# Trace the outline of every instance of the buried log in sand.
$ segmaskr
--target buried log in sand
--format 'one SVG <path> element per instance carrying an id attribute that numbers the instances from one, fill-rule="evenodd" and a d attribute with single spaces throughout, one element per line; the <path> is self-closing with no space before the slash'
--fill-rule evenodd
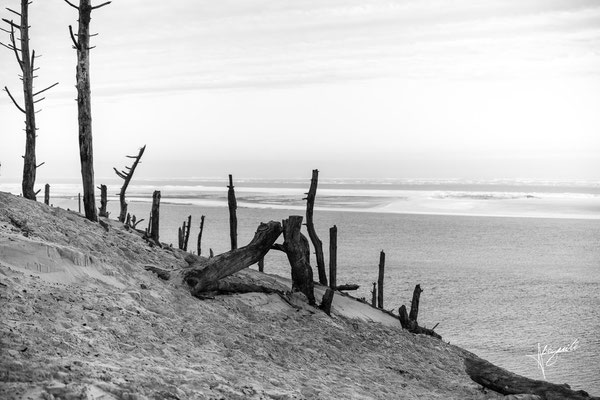
<path id="1" fill-rule="evenodd" d="M 258 262 L 270 249 L 282 232 L 282 227 L 280 223 L 275 221 L 267 223 L 262 223 L 258 228 L 252 241 L 246 246 L 216 256 L 207 260 L 201 259 L 191 264 L 190 268 L 185 270 L 183 274 L 183 278 L 191 287 L 191 292 L 193 296 L 202 297 L 202 293 L 214 290 L 218 287 L 217 282 L 222 279 L 244 269 Z"/>

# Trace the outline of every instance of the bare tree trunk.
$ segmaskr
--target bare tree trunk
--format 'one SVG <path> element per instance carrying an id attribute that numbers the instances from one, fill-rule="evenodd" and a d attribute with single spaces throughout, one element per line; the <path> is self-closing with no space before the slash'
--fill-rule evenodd
<path id="1" fill-rule="evenodd" d="M 101 186 L 100 184 L 101 197 L 99 215 L 101 217 L 108 217 L 109 215 L 107 211 L 107 201 L 108 203 L 107 196 L 107 186 L 102 184 Z"/>
<path id="2" fill-rule="evenodd" d="M 188 216 L 187 225 L 187 229 L 185 233 L 184 240 L 184 246 L 183 250 L 186 251 L 187 251 L 188 247 L 189 239 L 191 228 L 191 223 L 192 215 Z"/>
<path id="3" fill-rule="evenodd" d="M 158 244 L 160 244 L 159 239 L 159 215 L 161 192 L 159 191 L 154 191 L 153 195 L 153 199 L 151 211 L 150 224 L 150 230 L 149 234 L 150 238 L 154 240 Z"/>
<path id="4" fill-rule="evenodd" d="M 334 295 L 334 289 L 328 287 L 322 299 L 321 305 L 319 307 L 328 315 L 332 314 L 331 313 L 331 307 Z"/>
<path id="5" fill-rule="evenodd" d="M 385 256 L 385 254 L 383 250 L 380 253 L 379 271 L 378 282 L 378 299 L 378 308 L 383 309 L 384 307 L 383 303 L 384 295 L 383 289 L 384 281 Z"/>
<path id="6" fill-rule="evenodd" d="M 291 266 L 292 284 L 292 289 L 303 292 L 308 299 L 310 305 L 315 305 L 313 274 L 310 264 L 310 251 L 308 241 L 304 235 L 300 231 L 302 223 L 302 216 L 291 216 L 283 222 L 283 231 L 284 239 L 283 248 L 287 256 Z"/>
<path id="7" fill-rule="evenodd" d="M 200 255 L 201 255 L 201 242 L 203 231 L 205 217 L 203 214 L 201 217 L 200 229 L 197 240 L 197 254 Z"/>
<path id="8" fill-rule="evenodd" d="M 84 195 L 84 206 L 86 218 L 92 221 L 98 221 L 95 200 L 92 131 L 91 98 L 89 53 L 90 47 L 90 37 L 89 28 L 92 10 L 102 7 L 110 3 L 110 1 L 94 7 L 91 4 L 91 0 L 79 0 L 79 7 L 66 0 L 65 0 L 68 4 L 77 9 L 79 14 L 77 39 L 69 25 L 72 40 L 77 51 L 76 86 L 78 95 L 77 99 L 78 109 L 79 141 L 81 170 Z"/>
<path id="9" fill-rule="evenodd" d="M 33 95 L 33 60 L 29 49 L 28 4 L 28 0 L 21 0 L 21 25 L 20 29 L 21 41 L 22 69 L 24 100 L 26 115 L 26 144 L 22 185 L 23 197 L 36 201 L 36 194 L 34 190 L 34 185 L 36 177 L 36 156 L 35 152 L 36 140 L 36 130 L 35 115 Z"/>
<path id="10" fill-rule="evenodd" d="M 207 260 L 202 260 L 192 265 L 190 269 L 186 269 L 183 274 L 184 281 L 192 287 L 191 292 L 193 296 L 200 296 L 205 292 L 214 290 L 218 287 L 217 282 L 221 279 L 231 275 L 258 262 L 270 249 L 282 232 L 281 223 L 272 221 L 265 224 L 264 223 L 259 226 L 252 241 L 246 246 L 216 256 Z"/>
<path id="11" fill-rule="evenodd" d="M 335 290 L 337 285 L 337 226 L 335 225 L 330 228 L 330 245 L 329 258 L 330 256 L 329 265 L 329 284 L 331 288 Z"/>
<path id="12" fill-rule="evenodd" d="M 122 186 L 119 194 L 120 204 L 120 213 L 118 218 L 119 222 L 124 222 L 127 212 L 127 204 L 125 198 L 125 194 L 136 168 L 139 163 L 142 156 L 145 150 L 146 146 L 145 144 L 139 151 L 137 156 L 127 156 L 125 157 L 135 159 L 131 167 L 124 167 L 128 170 L 127 172 L 123 170 L 120 171 L 115 168 L 113 168 L 115 172 L 118 176 L 124 180 L 124 182 Z"/>
<path id="13" fill-rule="evenodd" d="M 47 205 L 49 205 L 50 195 L 50 186 L 49 184 L 45 184 L 44 202 Z"/>
<path id="14" fill-rule="evenodd" d="M 377 303 L 376 301 L 377 299 L 377 289 L 376 284 L 374 281 L 371 293 L 371 303 L 372 307 L 376 307 Z"/>
<path id="15" fill-rule="evenodd" d="M 411 305 L 411 311 L 410 309 L 409 319 L 414 321 L 417 322 L 418 318 L 419 307 L 420 295 L 423 291 L 418 283 L 415 287 L 413 294 Z"/>
<path id="16" fill-rule="evenodd" d="M 259 272 L 264 272 L 264 258 L 262 258 L 262 259 L 258 261 L 258 268 Z"/>
<path id="17" fill-rule="evenodd" d="M 43 97 L 35 101 L 35 97 L 58 84 L 56 83 L 47 88 L 34 93 L 33 90 L 36 69 L 34 65 L 36 57 L 35 51 L 30 51 L 29 22 L 29 7 L 30 1 L 26 0 L 21 0 L 21 5 L 20 12 L 7 8 L 11 12 L 19 16 L 20 21 L 19 25 L 8 19 L 2 20 L 9 25 L 10 30 L 1 29 L 9 33 L 9 44 L 1 44 L 13 52 L 21 71 L 21 75 L 24 99 L 24 105 L 20 106 L 10 92 L 6 85 L 4 89 L 18 110 L 25 114 L 25 124 L 26 140 L 22 184 L 22 196 L 31 200 L 36 200 L 37 193 L 34 189 L 37 168 L 41 166 L 36 164 L 36 141 L 37 131 L 35 117 L 35 103 L 43 100 Z M 16 29 L 19 33 L 19 40 L 16 36 Z"/>
<path id="18" fill-rule="evenodd" d="M 327 285 L 327 278 L 325 269 L 325 265 L 323 253 L 323 247 L 322 242 L 315 231 L 313 219 L 314 203 L 315 203 L 316 193 L 318 182 L 318 170 L 316 169 L 312 171 L 311 183 L 307 197 L 306 224 L 310 239 L 315 249 L 319 279 L 319 283 L 323 285 Z"/>
<path id="19" fill-rule="evenodd" d="M 237 249 L 237 218 L 236 213 L 237 205 L 233 183 L 232 176 L 230 173 L 229 177 L 228 196 L 228 202 L 230 221 L 230 232 L 231 248 L 232 250 Z"/>

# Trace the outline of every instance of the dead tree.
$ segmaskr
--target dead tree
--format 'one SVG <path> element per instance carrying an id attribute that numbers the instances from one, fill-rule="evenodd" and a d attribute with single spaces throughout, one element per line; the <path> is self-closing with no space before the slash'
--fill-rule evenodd
<path id="1" fill-rule="evenodd" d="M 286 254 L 291 267 L 292 283 L 292 290 L 296 291 L 300 291 L 306 295 L 310 305 L 315 305 L 313 273 L 310 263 L 310 252 L 308 240 L 300 231 L 302 224 L 302 216 L 291 216 L 283 222 L 283 230 L 284 242 L 282 248 Z"/>
<path id="2" fill-rule="evenodd" d="M 178 227 L 178 248 L 182 250 L 187 251 L 188 242 L 191 229 L 191 220 L 192 216 L 188 216 L 187 224 L 184 220 L 182 227 Z"/>
<path id="3" fill-rule="evenodd" d="M 134 214 L 131 218 L 130 225 L 132 228 L 136 229 L 138 224 L 145 220 L 143 218 L 139 220 L 137 220 L 137 218 Z M 129 214 L 128 215 L 129 217 Z"/>
<path id="4" fill-rule="evenodd" d="M 328 287 L 322 299 L 322 301 L 319 307 L 321 309 L 328 315 L 332 314 L 331 313 L 331 307 L 334 295 L 334 289 Z"/>
<path id="5" fill-rule="evenodd" d="M 233 183 L 232 176 L 230 173 L 229 177 L 228 196 L 228 204 L 230 220 L 230 232 L 231 248 L 232 250 L 237 249 L 237 218 L 236 214 L 237 204 Z"/>
<path id="6" fill-rule="evenodd" d="M 411 303 L 411 308 L 409 316 L 409 319 L 413 320 L 413 321 L 417 322 L 418 317 L 419 307 L 420 296 L 423 291 L 420 286 L 420 284 L 417 284 L 413 292 L 413 295 Z"/>
<path id="7" fill-rule="evenodd" d="M 131 167 L 125 167 L 126 171 L 122 170 L 120 171 L 113 167 L 115 174 L 124 180 L 124 182 L 119 193 L 120 205 L 120 213 L 118 219 L 121 223 L 125 222 L 125 218 L 127 213 L 127 204 L 125 198 L 125 193 L 134 173 L 137 166 L 140 162 L 140 160 L 145 150 L 146 146 L 144 145 L 139 151 L 137 156 L 132 156 L 128 155 L 125 157 L 134 159 L 133 163 Z"/>
<path id="8" fill-rule="evenodd" d="M 49 184 L 45 184 L 44 202 L 47 205 L 49 205 L 50 193 L 50 186 Z"/>
<path id="9" fill-rule="evenodd" d="M 159 191 L 154 191 L 150 218 L 149 223 L 149 229 L 148 236 L 158 244 L 159 244 L 159 215 L 161 192 Z"/>
<path id="10" fill-rule="evenodd" d="M 330 239 L 329 258 L 330 256 L 329 263 L 329 284 L 332 289 L 336 290 L 337 280 L 337 226 L 335 225 L 330 228 Z"/>
<path id="11" fill-rule="evenodd" d="M 399 319 L 402 327 L 413 333 L 419 334 L 423 334 L 435 337 L 439 339 L 443 339 L 440 335 L 434 332 L 435 327 L 437 327 L 437 323 L 432 330 L 430 329 L 419 326 L 417 321 L 418 317 L 419 307 L 419 303 L 420 295 L 423 291 L 418 283 L 415 287 L 411 304 L 410 316 L 407 312 L 406 307 L 407 306 L 403 305 L 399 308 Z"/>
<path id="12" fill-rule="evenodd" d="M 36 159 L 36 142 L 37 130 L 35 118 L 35 104 L 45 99 L 36 97 L 58 84 L 58 82 L 42 90 L 34 92 L 34 86 L 35 72 L 39 69 L 35 67 L 36 50 L 30 50 L 29 25 L 29 9 L 30 0 L 21 0 L 20 13 L 7 7 L 8 11 L 18 16 L 20 20 L 18 24 L 12 20 L 2 19 L 7 25 L 9 29 L 0 28 L 9 34 L 9 44 L 0 43 L 14 54 L 20 69 L 24 96 L 23 107 L 18 103 L 6 85 L 4 89 L 18 110 L 25 114 L 25 127 L 26 139 L 22 185 L 22 196 L 35 201 L 37 193 L 34 189 L 37 168 L 45 163 L 37 164 Z M 20 32 L 17 40 L 16 31 Z"/>
<path id="13" fill-rule="evenodd" d="M 200 228 L 197 240 L 197 254 L 200 255 L 201 255 L 201 242 L 203 231 L 205 217 L 203 214 L 201 217 Z"/>
<path id="14" fill-rule="evenodd" d="M 383 250 L 380 253 L 379 272 L 378 279 L 377 302 L 378 308 L 383 309 L 383 297 L 384 293 L 383 289 L 384 281 L 385 255 L 385 254 Z"/>
<path id="15" fill-rule="evenodd" d="M 313 219 L 314 203 L 315 203 L 316 193 L 318 182 L 318 170 L 316 169 L 312 171 L 311 184 L 305 200 L 307 200 L 306 219 L 306 224 L 310 239 L 315 249 L 319 279 L 319 283 L 326 286 L 327 284 L 327 278 L 325 269 L 325 265 L 323 253 L 323 247 L 322 242 L 315 231 Z"/>
<path id="16" fill-rule="evenodd" d="M 372 286 L 371 297 L 371 306 L 375 308 L 377 304 L 376 305 L 377 295 L 377 291 L 376 282 L 373 282 Z"/>
<path id="17" fill-rule="evenodd" d="M 92 131 L 91 102 L 89 51 L 91 49 L 89 28 L 92 10 L 111 4 L 111 0 L 96 6 L 91 6 L 91 0 L 79 0 L 79 7 L 69 1 L 65 0 L 67 4 L 78 10 L 79 17 L 78 22 L 78 33 L 74 35 L 72 26 L 69 26 L 70 35 L 77 53 L 76 83 L 77 93 L 80 159 L 84 196 L 84 203 L 85 215 L 88 220 L 97 221 L 97 212 L 95 203 Z"/>
<path id="18" fill-rule="evenodd" d="M 253 239 L 247 246 L 224 253 L 208 259 L 200 259 L 189 268 L 184 270 L 183 277 L 184 281 L 190 286 L 192 295 L 202 298 L 204 293 L 209 292 L 218 288 L 218 281 L 258 262 L 271 248 L 274 243 L 281 234 L 282 228 L 279 222 L 272 221 L 268 223 L 262 223 L 258 228 Z"/>
<path id="19" fill-rule="evenodd" d="M 264 272 L 264 258 L 262 258 L 262 259 L 258 261 L 258 268 L 259 272 Z"/>
<path id="20" fill-rule="evenodd" d="M 107 196 L 107 186 L 102 184 L 99 188 L 101 193 L 101 198 L 99 214 L 100 217 L 107 217 L 110 215 L 107 211 L 107 201 L 108 203 Z"/>

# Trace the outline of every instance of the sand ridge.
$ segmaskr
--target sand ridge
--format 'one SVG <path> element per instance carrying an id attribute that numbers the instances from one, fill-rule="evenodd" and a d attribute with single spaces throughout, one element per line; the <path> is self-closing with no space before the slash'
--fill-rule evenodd
<path id="1" fill-rule="evenodd" d="M 473 382 L 465 372 L 464 350 L 429 337 L 413 335 L 401 329 L 395 319 L 351 298 L 335 296 L 332 318 L 305 303 L 301 294 L 254 293 L 220 296 L 202 301 L 192 297 L 178 282 L 162 281 L 142 267 L 149 264 L 169 268 L 180 268 L 187 265 L 181 252 L 149 246 L 140 236 L 113 221 L 108 231 L 74 213 L 0 193 L 0 301 L 2 312 L 0 328 L 0 397 L 11 399 L 283 399 L 488 399 L 502 397 Z M 246 270 L 240 274 L 289 286 L 289 280 Z M 316 296 L 319 300 L 325 288 L 317 286 Z"/>

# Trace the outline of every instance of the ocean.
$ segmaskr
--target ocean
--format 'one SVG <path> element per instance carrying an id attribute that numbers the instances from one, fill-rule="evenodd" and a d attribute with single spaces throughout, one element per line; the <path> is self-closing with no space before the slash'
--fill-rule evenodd
<path id="1" fill-rule="evenodd" d="M 314 222 L 328 258 L 329 228 L 335 224 L 338 229 L 338 283 L 356 283 L 361 287 L 354 295 L 370 299 L 371 284 L 377 280 L 379 252 L 384 249 L 386 256 L 384 307 L 395 312 L 402 303 L 409 307 L 414 286 L 419 283 L 422 288 L 419 323 L 429 328 L 439 323 L 436 330 L 446 341 L 464 348 L 498 365 L 528 377 L 562 383 L 600 396 L 600 215 L 600 182 L 590 182 L 363 180 L 321 180 L 317 194 Z M 207 255 L 210 248 L 217 254 L 229 250 L 229 235 L 226 179 L 182 179 L 138 181 L 134 180 L 128 191 L 129 212 L 144 220 L 139 226 L 146 227 L 153 190 L 161 190 L 161 241 L 177 245 L 177 229 L 190 214 L 193 228 L 189 248 L 195 250 L 201 214 L 206 216 L 202 242 L 202 255 Z M 289 180 L 234 179 L 238 205 L 238 242 L 241 247 L 251 239 L 259 223 L 304 214 L 304 195 L 310 183 L 310 178 Z M 52 185 L 52 204 L 76 210 L 78 185 L 70 182 Z M 288 276 L 290 267 L 284 254 L 273 251 L 265 258 L 265 272 Z M 120 181 L 107 179 L 109 194 L 111 216 L 117 217 Z M 18 185 L 0 184 L 0 190 L 19 193 Z"/>

